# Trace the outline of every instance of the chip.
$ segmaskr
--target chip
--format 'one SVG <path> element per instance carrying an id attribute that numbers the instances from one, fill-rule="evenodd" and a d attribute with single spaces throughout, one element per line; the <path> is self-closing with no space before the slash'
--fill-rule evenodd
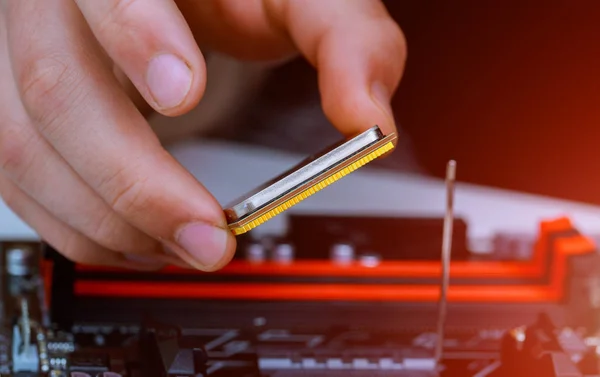
<path id="1" fill-rule="evenodd" d="M 337 143 L 318 154 L 306 159 L 291 169 L 255 189 L 229 205 L 224 210 L 230 230 L 236 235 L 240 235 L 260 225 L 295 205 L 345 176 L 374 160 L 390 152 L 394 149 L 397 137 L 395 133 L 384 135 L 377 125 L 349 140 Z"/>

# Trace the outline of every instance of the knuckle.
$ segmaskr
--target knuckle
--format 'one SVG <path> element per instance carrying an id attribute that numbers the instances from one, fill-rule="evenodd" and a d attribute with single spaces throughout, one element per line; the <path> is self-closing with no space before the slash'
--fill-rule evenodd
<path id="1" fill-rule="evenodd" d="M 144 209 L 147 208 L 147 204 L 151 202 L 150 197 L 147 192 L 145 181 L 134 181 L 129 184 L 121 187 L 121 190 L 118 191 L 111 202 L 114 209 L 119 213 L 125 213 L 131 216 L 144 212 Z"/>
<path id="2" fill-rule="evenodd" d="M 18 192 L 14 186 L 6 184 L 7 177 L 0 177 L 0 195 L 2 198 L 2 200 L 8 208 L 15 212 L 17 212 L 21 198 Z"/>
<path id="3" fill-rule="evenodd" d="M 78 263 L 87 263 L 86 258 L 81 256 L 80 251 L 81 242 L 80 241 L 80 236 L 74 233 L 69 232 L 62 237 L 58 239 L 54 246 L 62 255 L 73 262 Z"/>
<path id="4" fill-rule="evenodd" d="M 61 253 L 64 257 L 77 264 L 100 264 L 104 261 L 110 259 L 110 255 L 105 255 L 103 259 L 103 254 L 97 255 L 99 247 L 91 243 L 90 241 L 75 233 L 69 233 L 65 235 L 66 236 L 58 241 L 55 249 Z"/>
<path id="5" fill-rule="evenodd" d="M 33 138 L 33 132 L 29 135 L 21 130 L 26 128 L 10 125 L 7 127 L 0 129 L 0 169 L 8 174 L 15 176 L 18 180 L 21 175 L 25 174 L 28 168 L 31 164 L 31 158 L 33 154 L 29 152 Z"/>
<path id="6" fill-rule="evenodd" d="M 399 26 L 394 20 L 390 20 L 388 25 L 389 31 L 389 38 L 391 45 L 391 51 L 393 51 L 395 56 L 403 60 L 403 63 L 406 59 L 407 51 L 407 41 L 405 35 Z"/>
<path id="7" fill-rule="evenodd" d="M 118 170 L 100 183 L 99 188 L 100 192 L 104 192 L 108 200 L 109 205 L 116 212 L 130 217 L 134 217 L 141 213 L 145 212 L 152 199 L 148 185 L 148 180 L 138 174 L 135 167 L 126 167 Z"/>
<path id="8" fill-rule="evenodd" d="M 58 237 L 56 234 L 48 234 L 47 242 L 51 245 L 66 258 L 75 263 L 84 264 L 109 264 L 114 258 L 114 254 L 77 232 L 63 230 Z"/>
<path id="9" fill-rule="evenodd" d="M 113 211 L 108 209 L 99 216 L 95 220 L 93 229 L 89 237 L 97 243 L 110 250 L 120 252 L 145 252 L 155 249 L 155 242 L 145 235 L 127 223 Z"/>
<path id="10" fill-rule="evenodd" d="M 113 0 L 107 8 L 107 10 L 98 23 L 98 31 L 100 35 L 109 37 L 102 42 L 108 47 L 108 50 L 113 50 L 119 53 L 126 53 L 132 49 L 132 45 L 130 41 L 134 40 L 139 28 L 138 23 L 139 17 L 136 17 L 137 11 L 133 9 L 135 4 L 140 2 L 136 0 Z"/>
<path id="11" fill-rule="evenodd" d="M 91 234 L 91 238 L 106 248 L 117 251 L 124 246 L 120 241 L 118 236 L 120 232 L 119 226 L 121 225 L 112 211 L 104 211 L 104 213 L 99 216 L 96 221 Z"/>
<path id="12" fill-rule="evenodd" d="M 129 22 L 129 21 L 135 12 L 136 11 L 131 9 L 135 4 L 140 2 L 137 0 L 112 0 L 109 5 L 107 9 L 106 15 L 103 23 L 112 23 L 121 24 Z"/>
<path id="13" fill-rule="evenodd" d="M 407 41 L 405 35 L 397 22 L 390 18 L 387 18 L 378 23 L 378 27 L 380 31 L 380 50 L 379 59 L 385 62 L 389 62 L 392 66 L 396 67 L 395 72 L 396 76 L 402 73 L 407 57 Z"/>
<path id="14" fill-rule="evenodd" d="M 361 119 L 361 111 L 364 107 L 364 104 L 358 96 L 354 95 L 345 95 L 339 96 L 336 91 L 335 93 L 330 93 L 322 98 L 322 106 L 325 113 L 334 118 L 339 118 L 340 114 L 342 114 L 349 119 Z M 347 91 L 351 93 L 351 90 Z"/>
<path id="15" fill-rule="evenodd" d="M 56 54 L 46 56 L 42 58 L 33 58 L 25 63 L 17 79 L 23 102 L 31 117 L 39 126 L 47 126 L 57 123 L 68 108 L 75 105 L 78 98 L 82 97 L 82 79 L 76 69 L 72 69 L 69 56 Z"/>

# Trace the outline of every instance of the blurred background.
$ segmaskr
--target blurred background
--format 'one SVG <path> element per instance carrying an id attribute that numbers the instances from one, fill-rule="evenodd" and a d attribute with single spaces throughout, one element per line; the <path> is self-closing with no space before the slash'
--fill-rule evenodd
<path id="1" fill-rule="evenodd" d="M 402 139 L 399 150 L 390 157 L 375 163 L 380 167 L 442 177 L 447 159 L 454 158 L 459 162 L 461 181 L 596 204 L 600 203 L 600 2 L 594 1 L 506 1 L 484 2 L 466 0 L 457 2 L 387 0 L 386 5 L 405 33 L 408 43 L 408 60 L 404 78 L 394 100 L 394 108 Z M 206 130 L 210 137 L 254 144 L 304 154 L 312 153 L 339 139 L 340 135 L 327 121 L 321 111 L 315 71 L 300 58 L 270 69 L 232 62 L 228 72 L 224 63 L 209 65 L 209 75 L 219 76 L 217 80 L 209 78 L 209 92 L 226 99 L 225 111 L 211 120 L 211 127 Z M 227 86 L 238 96 L 236 100 L 227 97 Z M 210 106 L 210 100 L 206 99 L 205 107 Z"/>

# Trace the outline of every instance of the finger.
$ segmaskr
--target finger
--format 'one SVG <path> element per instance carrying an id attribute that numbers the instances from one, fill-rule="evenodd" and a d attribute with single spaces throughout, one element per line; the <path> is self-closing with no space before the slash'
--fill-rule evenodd
<path id="1" fill-rule="evenodd" d="M 231 259 L 235 248 L 235 238 L 228 230 L 222 209 L 212 195 L 163 148 L 143 117 L 121 89 L 113 74 L 97 58 L 99 51 L 93 48 L 91 33 L 76 7 L 70 0 L 47 0 L 38 2 L 9 2 L 9 45 L 21 97 L 30 116 L 42 134 L 84 181 L 94 189 L 112 209 L 137 228 L 156 239 L 177 245 L 183 259 L 198 269 L 210 270 Z M 16 22 L 28 18 L 30 23 Z"/>
<path id="2" fill-rule="evenodd" d="M 377 124 L 387 133 L 396 129 L 390 103 L 402 75 L 406 56 L 406 46 L 404 36 L 381 2 L 376 0 L 329 0 L 325 1 L 303 0 L 249 0 L 242 3 L 237 0 L 217 0 L 206 3 L 189 0 L 180 0 L 176 3 L 193 22 L 194 33 L 198 39 L 212 47 L 242 58 L 259 59 L 280 59 L 289 56 L 294 46 L 318 69 L 320 89 L 324 111 L 331 122 L 346 135 L 354 135 Z"/>
<path id="3" fill-rule="evenodd" d="M 0 173 L 0 194 L 7 206 L 13 210 L 23 221 L 31 225 L 45 241 L 69 259 L 77 263 L 99 265 L 146 270 L 154 270 L 162 267 L 163 263 L 152 259 L 144 259 L 134 255 L 130 260 L 127 255 L 111 251 L 96 244 L 55 218 L 22 191 L 8 179 Z"/>
<path id="4" fill-rule="evenodd" d="M 75 0 L 99 42 L 108 54 L 130 79 L 149 104 L 156 110 L 166 115 L 179 115 L 192 109 L 199 101 L 204 91 L 206 83 L 205 64 L 202 55 L 186 22 L 173 0 L 105 0 L 101 1 Z"/>
<path id="5" fill-rule="evenodd" d="M 134 104 L 140 113 L 146 117 L 150 115 L 154 112 L 153 108 L 148 103 L 145 99 L 139 92 L 135 86 L 123 71 L 117 66 L 113 64 L 113 71 L 122 88 Z"/>
<path id="6" fill-rule="evenodd" d="M 118 215 L 88 186 L 82 181 L 64 161 L 30 125 L 5 119 L 0 123 L 0 171 L 9 178 L 30 196 L 34 198 L 52 214 L 102 246 L 112 250 L 141 254 L 158 254 L 162 249 L 158 242 L 132 226 Z M 0 111 L 4 110 L 2 104 L 0 99 Z"/>
<path id="7" fill-rule="evenodd" d="M 358 0 L 349 2 L 345 0 L 314 1 L 308 0 L 265 0 L 265 4 L 274 21 L 287 31 L 294 42 L 307 59 L 317 68 L 323 108 L 330 121 L 346 134 L 354 134 L 365 130 L 375 124 L 379 125 L 388 134 L 396 129 L 390 102 L 402 76 L 406 57 L 406 46 L 404 36 L 381 2 L 370 0 Z"/>
<path id="8" fill-rule="evenodd" d="M 297 54 L 297 49 L 284 28 L 274 23 L 263 0 L 218 0 L 212 1 L 176 0 L 177 5 L 188 20 L 189 25 L 196 39 L 201 45 L 224 53 L 243 60 L 279 60 L 288 58 Z"/>
<path id="9" fill-rule="evenodd" d="M 76 230 L 102 246 L 112 250 L 136 253 L 157 253 L 160 249 L 158 242 L 132 226 L 119 216 L 87 185 L 75 173 L 47 142 L 39 134 L 30 123 L 26 112 L 21 103 L 11 70 L 3 25 L 0 25 L 0 80 L 3 84 L 0 94 L 0 113 L 5 115 L 0 121 L 0 170 L 25 192 L 56 217 Z"/>

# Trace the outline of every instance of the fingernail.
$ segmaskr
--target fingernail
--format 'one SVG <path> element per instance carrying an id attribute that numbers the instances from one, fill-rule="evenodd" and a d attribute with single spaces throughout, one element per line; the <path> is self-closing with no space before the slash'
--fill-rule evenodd
<path id="1" fill-rule="evenodd" d="M 183 102 L 191 87 L 192 79 L 192 73 L 188 66 L 185 62 L 173 55 L 169 54 L 163 54 L 154 57 L 149 64 L 146 78 L 148 86 L 154 99 L 161 108 L 169 109 L 177 106 Z"/>
<path id="2" fill-rule="evenodd" d="M 383 84 L 379 82 L 372 83 L 371 94 L 373 98 L 377 103 L 383 112 L 393 121 L 394 117 L 393 111 L 391 105 L 391 94 L 387 87 Z"/>
<path id="3" fill-rule="evenodd" d="M 217 227 L 202 223 L 193 223 L 187 225 L 181 229 L 176 238 L 177 243 L 195 260 L 202 265 L 208 268 L 215 266 L 224 256 L 226 251 L 228 234 L 225 230 Z"/>

